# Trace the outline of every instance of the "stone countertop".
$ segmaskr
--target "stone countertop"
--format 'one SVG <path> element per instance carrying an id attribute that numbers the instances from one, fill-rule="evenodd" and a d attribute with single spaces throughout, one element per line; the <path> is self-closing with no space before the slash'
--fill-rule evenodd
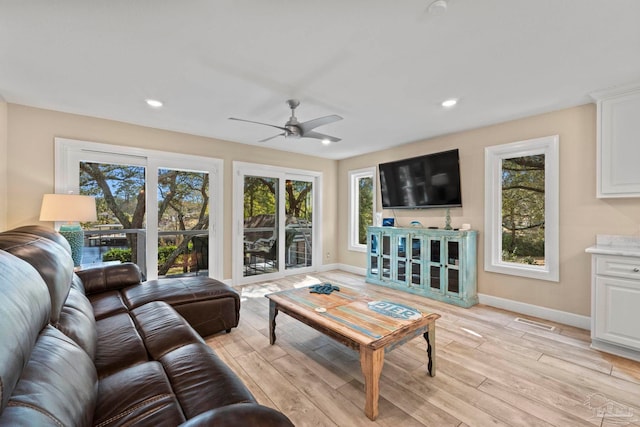
<path id="1" fill-rule="evenodd" d="M 608 235 L 597 235 L 596 240 L 596 245 L 590 247 L 585 250 L 588 253 L 594 254 L 624 256 L 635 257 L 640 257 L 640 237 L 632 236 Z"/>

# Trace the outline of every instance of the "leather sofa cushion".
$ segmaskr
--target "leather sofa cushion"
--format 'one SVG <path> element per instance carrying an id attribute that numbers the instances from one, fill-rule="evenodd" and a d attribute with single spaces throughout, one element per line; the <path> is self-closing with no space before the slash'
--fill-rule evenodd
<path id="1" fill-rule="evenodd" d="M 96 294 L 88 295 L 89 300 L 93 308 L 95 319 L 99 320 L 114 314 L 129 312 L 122 298 L 120 292 L 115 290 L 114 290 Z"/>
<path id="2" fill-rule="evenodd" d="M 165 371 L 170 379 L 175 393 L 187 418 L 191 418 L 204 411 L 235 403 L 250 402 L 255 403 L 255 400 L 247 388 L 231 370 L 206 344 L 197 343 L 183 346 L 168 353 L 160 359 Z"/>
<path id="3" fill-rule="evenodd" d="M 104 292 L 112 290 L 117 290 L 123 287 L 140 283 L 142 278 L 138 265 L 128 262 L 107 267 L 109 268 L 101 267 L 91 268 L 79 271 L 77 274 L 81 278 L 84 285 L 86 294 L 89 295 L 100 292 Z"/>
<path id="4" fill-rule="evenodd" d="M 99 400 L 94 423 L 103 426 L 122 425 L 135 420 L 137 425 L 177 425 L 180 421 L 176 414 L 187 419 L 207 410 L 231 403 L 256 402 L 251 394 L 241 381 L 174 309 L 165 302 L 157 301 L 138 307 L 130 312 L 107 317 L 96 322 L 100 344 L 96 361 L 100 377 Z M 131 394 L 136 398 L 122 400 L 122 396 Z"/>
<path id="5" fill-rule="evenodd" d="M 128 313 L 121 313 L 101 319 L 96 321 L 97 336 L 99 344 L 96 351 L 95 364 L 99 377 L 102 378 L 125 368 L 148 361 L 148 355 L 144 343 Z"/>
<path id="6" fill-rule="evenodd" d="M 72 257 L 64 248 L 53 241 L 39 236 L 21 232 L 8 231 L 0 234 L 0 248 L 26 261 L 36 269 L 48 287 L 51 299 L 51 307 L 50 320 L 53 325 L 58 322 L 62 306 L 67 297 L 70 288 L 74 267 Z"/>
<path id="7" fill-rule="evenodd" d="M 71 288 L 80 291 L 81 293 L 86 295 L 86 293 L 82 281 L 78 275 L 74 273 L 72 279 Z"/>
<path id="8" fill-rule="evenodd" d="M 98 383 L 94 365 L 88 355 L 76 344 L 60 331 L 49 325 L 41 332 L 31 353 L 27 364 L 22 370 L 20 378 L 12 393 L 8 403 L 0 417 L 0 425 L 29 426 L 91 426 L 97 395 Z"/>
<path id="9" fill-rule="evenodd" d="M 146 426 L 177 425 L 185 420 L 183 413 L 160 363 L 156 362 L 147 362 L 123 370 L 101 379 L 99 383 L 98 395 L 99 397 L 96 408 L 94 423 L 97 427 L 106 427 L 127 425 Z"/>
<path id="10" fill-rule="evenodd" d="M 138 268 L 134 264 L 127 263 L 119 265 L 113 265 L 82 270 L 77 274 L 83 282 L 87 295 L 93 306 L 95 318 L 101 319 L 116 313 L 123 313 L 153 301 L 165 301 L 175 308 L 202 337 L 224 330 L 229 330 L 237 326 L 239 321 L 240 301 L 238 293 L 230 287 L 219 281 L 208 277 L 176 277 L 140 282 L 141 276 Z"/>
<path id="11" fill-rule="evenodd" d="M 249 426 L 272 427 L 295 427 L 286 416 L 281 413 L 264 406 L 244 403 L 238 403 L 205 412 L 195 417 L 190 419 L 185 423 L 180 426 L 183 427 L 227 426 Z"/>
<path id="12" fill-rule="evenodd" d="M 0 282 L 2 297 L 2 303 L 0 305 L 0 412 L 5 407 L 35 344 L 40 331 L 48 324 L 50 313 L 50 297 L 47 287 L 36 270 L 26 262 L 21 260 L 7 252 L 0 250 Z"/>
<path id="13" fill-rule="evenodd" d="M 202 339 L 188 323 L 182 317 L 177 314 L 173 308 L 166 303 L 158 301 L 146 304 L 133 310 L 131 314 L 145 343 L 147 351 L 152 359 L 158 360 L 168 352 L 186 344 L 197 343 L 205 343 Z M 169 335 L 166 331 L 170 331 Z"/>
<path id="14" fill-rule="evenodd" d="M 179 314 L 189 321 L 187 322 L 202 336 L 208 336 L 223 330 L 229 330 L 237 326 L 239 321 L 239 308 L 236 309 L 236 302 L 235 298 L 229 297 L 213 299 L 201 301 L 196 301 L 192 303 L 179 305 L 174 307 Z"/>
<path id="15" fill-rule="evenodd" d="M 195 276 L 197 277 L 180 277 L 168 279 L 150 280 L 135 286 L 131 286 L 123 289 L 123 293 L 125 302 L 130 308 L 134 308 L 151 301 L 161 300 L 166 302 L 175 307 L 185 304 L 208 299 L 214 299 L 231 297 L 232 298 L 237 298 L 239 307 L 239 296 L 233 289 L 221 282 L 214 279 Z M 170 280 L 170 287 L 168 284 L 166 280 Z"/>
<path id="16" fill-rule="evenodd" d="M 135 286 L 131 286 L 122 290 L 124 302 L 131 309 L 138 307 L 151 301 L 161 300 L 167 302 L 181 315 L 185 318 L 188 322 L 200 335 L 205 336 L 224 330 L 229 330 L 239 324 L 240 300 L 238 293 L 230 287 L 219 281 L 211 278 L 195 276 L 197 277 L 182 277 L 147 281 Z"/>
<path id="17" fill-rule="evenodd" d="M 55 242 L 64 248 L 66 252 L 70 255 L 72 254 L 71 248 L 67 240 L 63 235 L 56 231 L 46 227 L 39 225 L 28 225 L 13 229 L 12 232 L 26 233 L 46 238 Z"/>
<path id="18" fill-rule="evenodd" d="M 93 360 L 96 354 L 97 340 L 96 325 L 93 310 L 89 301 L 81 291 L 72 286 L 66 301 L 63 306 L 59 321 L 56 327 L 69 337 L 75 341 Z"/>

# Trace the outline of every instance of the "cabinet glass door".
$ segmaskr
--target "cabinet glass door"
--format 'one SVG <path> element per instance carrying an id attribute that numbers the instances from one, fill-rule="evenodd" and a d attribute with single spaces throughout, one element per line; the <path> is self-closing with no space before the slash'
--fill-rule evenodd
<path id="1" fill-rule="evenodd" d="M 397 281 L 404 283 L 406 283 L 407 279 L 407 236 L 401 235 L 396 237 L 395 255 Z"/>
<path id="2" fill-rule="evenodd" d="M 378 233 L 371 233 L 369 236 L 369 271 L 369 275 L 375 277 L 379 277 L 379 257 L 380 253 L 379 248 L 379 237 Z"/>
<path id="3" fill-rule="evenodd" d="M 442 283 L 442 279 L 441 274 L 443 266 L 441 259 L 442 251 L 442 239 L 429 239 L 429 286 L 432 291 L 441 291 Z"/>
<path id="4" fill-rule="evenodd" d="M 387 234 L 382 236 L 381 254 L 382 262 L 381 277 L 389 279 L 391 278 L 391 236 Z"/>
<path id="5" fill-rule="evenodd" d="M 421 287 L 423 283 L 423 274 L 422 253 L 424 249 L 422 240 L 420 237 L 412 236 L 410 239 L 411 243 L 410 248 L 410 255 L 411 277 L 409 282 L 410 286 L 415 287 Z"/>
<path id="6" fill-rule="evenodd" d="M 460 242 L 457 240 L 446 240 L 447 254 L 446 264 L 447 272 L 447 293 L 459 293 L 460 289 L 459 270 L 460 259 L 459 254 Z"/>

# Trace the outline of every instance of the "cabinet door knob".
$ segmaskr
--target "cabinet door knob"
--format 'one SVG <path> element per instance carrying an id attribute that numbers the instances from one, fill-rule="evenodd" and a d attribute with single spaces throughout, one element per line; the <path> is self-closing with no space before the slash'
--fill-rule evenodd
<path id="1" fill-rule="evenodd" d="M 633 272 L 640 272 L 640 268 L 636 267 L 633 269 Z"/>

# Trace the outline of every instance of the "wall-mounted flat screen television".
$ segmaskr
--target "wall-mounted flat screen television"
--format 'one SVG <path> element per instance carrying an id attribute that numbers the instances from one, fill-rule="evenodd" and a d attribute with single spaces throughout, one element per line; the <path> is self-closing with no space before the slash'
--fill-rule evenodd
<path id="1" fill-rule="evenodd" d="M 425 155 L 392 162 L 379 164 L 379 170 L 382 204 L 384 209 L 407 208 L 434 208 L 457 207 L 462 206 L 460 183 L 459 154 L 457 149 Z"/>

